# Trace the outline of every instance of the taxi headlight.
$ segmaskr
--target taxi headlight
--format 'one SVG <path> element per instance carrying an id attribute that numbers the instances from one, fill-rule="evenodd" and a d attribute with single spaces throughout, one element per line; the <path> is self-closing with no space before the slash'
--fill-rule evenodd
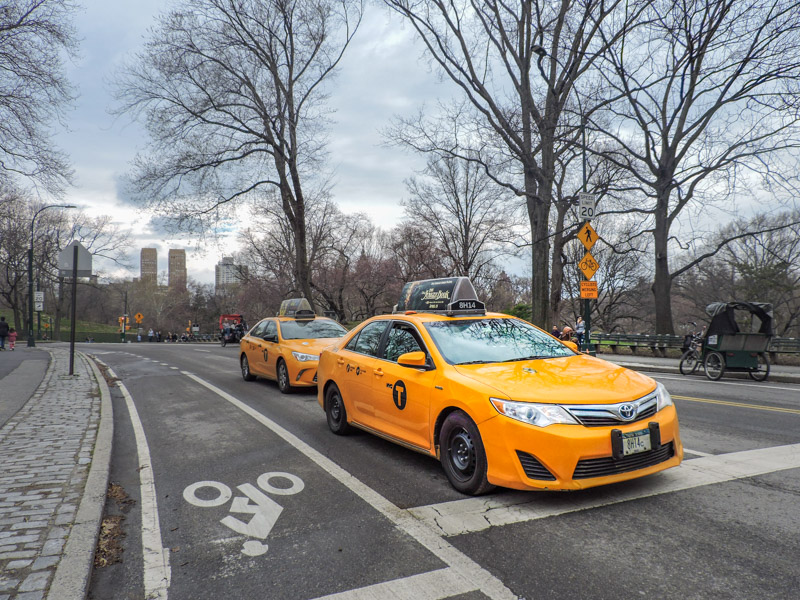
<path id="1" fill-rule="evenodd" d="M 669 393 L 666 389 L 661 383 L 657 383 L 657 412 L 668 406 L 672 405 L 673 403 L 672 399 Z"/>
<path id="2" fill-rule="evenodd" d="M 320 359 L 318 355 L 309 354 L 298 352 L 292 351 L 292 355 L 297 361 L 301 362 L 312 361 L 316 361 Z"/>
<path id="3" fill-rule="evenodd" d="M 538 404 L 523 402 L 517 402 L 495 398 L 489 398 L 493 405 L 499 413 L 516 420 L 520 421 L 540 427 L 544 427 L 554 424 L 579 424 L 573 416 L 563 408 L 557 405 L 545 404 Z"/>

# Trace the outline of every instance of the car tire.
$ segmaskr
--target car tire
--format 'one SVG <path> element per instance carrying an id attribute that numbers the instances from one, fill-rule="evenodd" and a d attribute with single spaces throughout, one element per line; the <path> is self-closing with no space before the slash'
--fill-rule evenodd
<path id="1" fill-rule="evenodd" d="M 679 366 L 680 373 L 683 375 L 689 375 L 694 373 L 697 369 L 699 365 L 698 354 L 693 350 L 689 350 L 682 355 Z"/>
<path id="2" fill-rule="evenodd" d="M 247 358 L 246 354 L 242 354 L 240 361 L 240 365 L 242 376 L 245 381 L 252 381 L 256 379 L 256 376 L 251 373 L 249 367 L 249 362 Z"/>
<path id="3" fill-rule="evenodd" d="M 483 494 L 495 488 L 487 479 L 488 461 L 479 431 L 477 426 L 467 414 L 461 411 L 455 411 L 448 415 L 443 424 L 440 433 L 440 459 L 446 475 L 452 486 L 461 493 L 475 496 Z"/>
<path id="4" fill-rule="evenodd" d="M 293 389 L 290 383 L 290 379 L 288 369 L 285 362 L 280 358 L 277 363 L 276 370 L 278 388 L 282 394 L 287 394 L 292 393 Z"/>
<path id="5" fill-rule="evenodd" d="M 327 389 L 325 393 L 325 410 L 328 426 L 333 433 L 339 435 L 347 435 L 352 429 L 347 420 L 347 412 L 339 389 L 335 384 L 331 384 Z"/>
<path id="6" fill-rule="evenodd" d="M 757 357 L 758 367 L 757 369 L 748 371 L 749 376 L 754 380 L 760 382 L 766 380 L 770 372 L 770 362 L 766 354 L 767 353 L 758 353 Z"/>
<path id="7" fill-rule="evenodd" d="M 707 378 L 713 381 L 719 380 L 723 375 L 726 367 L 724 358 L 722 354 L 713 350 L 707 354 L 704 363 L 704 368 Z"/>
<path id="8" fill-rule="evenodd" d="M 220 341 L 221 347 L 225 347 L 226 345 L 226 341 L 224 336 L 220 338 Z"/>

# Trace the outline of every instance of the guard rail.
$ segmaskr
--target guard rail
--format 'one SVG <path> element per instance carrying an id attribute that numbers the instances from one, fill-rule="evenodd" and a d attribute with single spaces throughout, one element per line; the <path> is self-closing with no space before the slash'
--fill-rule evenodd
<path id="1" fill-rule="evenodd" d="M 593 333 L 591 337 L 592 344 L 608 347 L 614 353 L 618 353 L 620 347 L 629 348 L 634 354 L 640 349 L 650 349 L 655 356 L 666 356 L 666 349 L 671 348 L 681 349 L 685 347 L 685 337 L 680 335 L 638 334 L 611 334 Z M 773 337 L 768 348 L 771 359 L 775 362 L 776 354 L 800 354 L 800 339 L 794 338 Z"/>

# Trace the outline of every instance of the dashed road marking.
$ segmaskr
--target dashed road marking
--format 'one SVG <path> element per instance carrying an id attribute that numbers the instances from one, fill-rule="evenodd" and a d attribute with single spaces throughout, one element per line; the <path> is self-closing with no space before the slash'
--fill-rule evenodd
<path id="1" fill-rule="evenodd" d="M 171 573 L 169 561 L 170 548 L 164 548 L 160 529 L 154 477 L 147 439 L 133 399 L 125 386 L 118 380 L 117 385 L 124 397 L 134 431 L 138 454 L 141 504 L 143 564 L 144 568 L 144 596 L 150 600 L 167 600 L 170 583 Z M 118 379 L 112 369 L 108 368 L 108 373 L 111 378 Z"/>
<path id="2" fill-rule="evenodd" d="M 411 537 L 449 566 L 448 574 L 463 581 L 463 585 L 459 590 L 459 594 L 479 590 L 489 598 L 516 600 L 516 596 L 499 579 L 445 540 L 440 532 L 415 518 L 410 512 L 399 508 L 331 460 L 293 434 L 253 408 L 212 384 L 187 371 L 182 371 L 183 374 L 210 390 L 250 416 L 287 442 L 379 512 L 400 530 Z M 435 586 L 425 595 L 414 595 L 413 599 L 424 598 L 441 598 L 446 596 L 429 594 L 435 593 Z M 349 598 L 370 598 L 377 597 L 368 594 L 363 596 L 349 596 Z M 431 583 L 427 578 L 416 580 Z M 411 598 L 411 596 L 398 596 L 402 598 Z M 401 588 L 406 584 L 398 584 Z M 384 584 L 391 585 L 392 581 Z"/>
<path id="3" fill-rule="evenodd" d="M 608 493 L 600 497 L 578 493 L 568 494 L 532 494 L 528 492 L 513 492 L 497 496 L 478 497 L 407 509 L 409 513 L 446 537 L 481 531 L 489 528 L 534 520 L 714 484 L 800 467 L 800 444 L 794 444 L 704 457 L 685 461 L 679 466 L 637 481 L 634 485 L 622 485 L 606 488 Z"/>

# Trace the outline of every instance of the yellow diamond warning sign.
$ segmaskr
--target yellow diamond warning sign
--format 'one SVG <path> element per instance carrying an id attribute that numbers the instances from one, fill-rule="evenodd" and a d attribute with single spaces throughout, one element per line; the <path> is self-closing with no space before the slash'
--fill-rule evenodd
<path id="1" fill-rule="evenodd" d="M 583 273 L 587 280 L 593 279 L 592 278 L 599 267 L 599 266 L 592 255 L 588 251 L 579 264 L 579 268 Z"/>
<path id="2" fill-rule="evenodd" d="M 598 299 L 598 285 L 596 281 L 580 281 L 580 297 L 583 299 Z"/>
<path id="3" fill-rule="evenodd" d="M 593 247 L 597 240 L 597 234 L 588 221 L 581 227 L 577 235 L 577 236 L 580 241 L 585 247 L 587 251 L 590 251 L 592 247 Z"/>

